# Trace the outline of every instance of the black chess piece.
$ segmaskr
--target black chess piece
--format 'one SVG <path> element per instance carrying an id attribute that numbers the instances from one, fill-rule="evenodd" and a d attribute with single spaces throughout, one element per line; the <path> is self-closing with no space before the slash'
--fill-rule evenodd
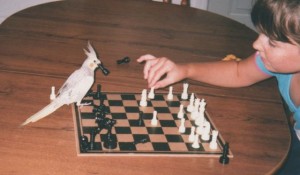
<path id="1" fill-rule="evenodd" d="M 122 64 L 129 63 L 130 62 L 130 58 L 127 56 L 122 59 L 118 60 L 117 59 L 117 64 Z"/>
<path id="2" fill-rule="evenodd" d="M 223 147 L 223 151 L 222 155 L 219 160 L 220 163 L 224 164 L 228 164 L 229 162 L 228 151 L 229 153 L 229 143 L 228 145 L 227 141 Z"/>
<path id="3" fill-rule="evenodd" d="M 106 77 L 110 72 L 107 68 L 105 68 L 103 64 L 98 64 L 98 67 L 102 72 Z"/>
<path id="4" fill-rule="evenodd" d="M 110 128 L 107 133 L 106 136 L 105 141 L 104 139 L 104 144 L 103 146 L 107 149 L 115 149 L 117 146 L 117 140 L 116 135 L 112 134 L 111 132 L 111 128 Z"/>
<path id="5" fill-rule="evenodd" d="M 90 141 L 89 148 L 90 150 L 94 150 L 95 146 L 95 137 L 98 131 L 96 131 L 98 130 L 94 128 L 90 130 Z"/>
<path id="6" fill-rule="evenodd" d="M 88 151 L 89 149 L 88 137 L 84 135 L 80 136 L 80 151 L 84 153 Z"/>
<path id="7" fill-rule="evenodd" d="M 144 126 L 143 115 L 144 114 L 143 111 L 140 111 L 139 114 L 138 125 L 140 126 Z"/>
<path id="8" fill-rule="evenodd" d="M 97 84 L 97 90 L 94 96 L 95 99 L 100 99 L 102 95 L 101 90 L 101 85 L 99 84 Z"/>
<path id="9" fill-rule="evenodd" d="M 95 105 L 94 104 L 93 113 L 97 114 L 95 113 L 101 113 L 108 114 L 109 113 L 109 109 L 104 103 L 104 99 L 100 98 L 100 105 L 99 106 Z"/>
<path id="10" fill-rule="evenodd" d="M 89 89 L 85 96 L 85 97 L 89 97 L 93 96 L 93 92 L 92 89 Z"/>

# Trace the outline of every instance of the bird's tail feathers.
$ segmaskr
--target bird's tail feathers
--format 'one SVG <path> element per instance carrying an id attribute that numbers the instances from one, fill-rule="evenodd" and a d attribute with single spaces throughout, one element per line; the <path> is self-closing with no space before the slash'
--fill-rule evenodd
<path id="1" fill-rule="evenodd" d="M 48 105 L 38 112 L 30 117 L 23 123 L 20 125 L 23 126 L 29 123 L 38 121 L 39 120 L 47 116 L 55 111 L 63 105 L 64 104 L 59 104 L 54 101 Z"/>

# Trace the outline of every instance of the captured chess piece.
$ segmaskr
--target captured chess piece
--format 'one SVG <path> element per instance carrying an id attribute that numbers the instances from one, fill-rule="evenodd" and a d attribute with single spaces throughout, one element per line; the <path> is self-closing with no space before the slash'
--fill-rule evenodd
<path id="1" fill-rule="evenodd" d="M 103 64 L 98 64 L 99 69 L 100 69 L 105 76 L 106 76 L 111 72 L 106 68 L 105 68 Z"/>
<path id="2" fill-rule="evenodd" d="M 229 150 L 229 143 L 225 143 L 225 145 L 223 147 L 223 151 L 222 155 L 219 160 L 220 163 L 224 164 L 228 164 L 229 162 L 228 152 Z"/>
<path id="3" fill-rule="evenodd" d="M 130 62 L 130 58 L 127 56 L 122 59 L 118 60 L 117 59 L 117 64 L 122 64 L 129 63 Z"/>

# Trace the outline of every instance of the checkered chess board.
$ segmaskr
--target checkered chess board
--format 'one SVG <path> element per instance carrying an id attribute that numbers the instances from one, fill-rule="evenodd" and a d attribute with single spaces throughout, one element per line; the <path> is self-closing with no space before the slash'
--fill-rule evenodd
<path id="1" fill-rule="evenodd" d="M 218 148 L 214 150 L 209 148 L 209 141 L 204 141 L 200 139 L 200 148 L 194 149 L 188 139 L 191 129 L 194 124 L 194 121 L 190 120 L 190 113 L 186 112 L 184 116 L 186 120 L 185 125 L 186 129 L 185 133 L 179 133 L 180 119 L 176 118 L 181 103 L 185 106 L 184 111 L 189 103 L 189 101 L 180 99 L 180 95 L 174 94 L 174 99 L 170 101 L 167 98 L 167 94 L 155 94 L 155 99 L 147 99 L 147 107 L 140 107 L 139 102 L 141 98 L 141 94 L 129 93 L 102 93 L 101 97 L 108 109 L 108 113 L 105 117 L 116 120 L 116 123 L 112 129 L 112 134 L 116 136 L 117 140 L 117 148 L 113 149 L 106 149 L 103 145 L 103 141 L 108 130 L 103 130 L 98 134 L 96 135 L 93 149 L 90 149 L 84 152 L 80 147 L 80 137 L 85 136 L 90 140 L 90 131 L 98 127 L 95 121 L 95 114 L 92 112 L 94 108 L 92 104 L 99 105 L 100 104 L 100 100 L 93 97 L 85 97 L 83 101 L 85 103 L 92 103 L 90 105 L 79 108 L 74 103 L 73 108 L 73 113 L 75 124 L 76 139 L 78 155 L 107 155 L 136 155 L 179 156 L 195 156 L 220 157 L 224 145 L 224 141 L 219 133 L 217 140 Z M 153 127 L 151 124 L 151 118 L 152 120 L 154 110 L 157 111 L 158 125 Z M 217 130 L 208 113 L 205 111 L 205 119 L 211 123 L 211 130 Z M 139 115 L 139 111 L 143 111 L 143 117 L 142 124 L 140 124 Z M 233 157 L 231 151 L 229 151 L 229 157 Z M 145 144 L 142 140 L 146 140 Z"/>

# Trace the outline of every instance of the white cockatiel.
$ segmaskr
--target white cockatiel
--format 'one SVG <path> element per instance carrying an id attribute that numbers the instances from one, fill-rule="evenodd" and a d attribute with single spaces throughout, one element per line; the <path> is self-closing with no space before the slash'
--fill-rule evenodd
<path id="1" fill-rule="evenodd" d="M 98 59 L 95 51 L 88 41 L 88 50 L 83 49 L 87 57 L 80 69 L 77 70 L 72 73 L 63 85 L 59 90 L 55 99 L 48 105 L 38 112 L 27 119 L 22 125 L 23 126 L 31 122 L 35 122 L 47 116 L 55 111 L 62 106 L 66 104 L 68 105 L 76 102 L 77 106 L 86 105 L 81 103 L 82 100 L 93 84 L 94 82 L 94 73 L 96 68 L 100 68 L 105 76 L 110 72 L 102 66 L 103 65 L 99 59 Z"/>

